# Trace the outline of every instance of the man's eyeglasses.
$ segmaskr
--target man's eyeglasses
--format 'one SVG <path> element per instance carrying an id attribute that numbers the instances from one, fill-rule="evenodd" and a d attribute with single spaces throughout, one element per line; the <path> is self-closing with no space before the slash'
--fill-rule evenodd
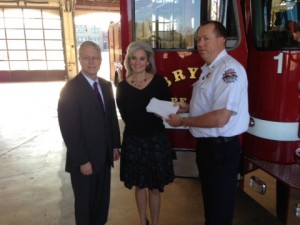
<path id="1" fill-rule="evenodd" d="M 102 58 L 98 57 L 94 57 L 96 56 L 91 57 L 87 56 L 83 56 L 79 58 L 86 62 L 92 61 L 95 62 L 93 61 L 98 61 Z"/>

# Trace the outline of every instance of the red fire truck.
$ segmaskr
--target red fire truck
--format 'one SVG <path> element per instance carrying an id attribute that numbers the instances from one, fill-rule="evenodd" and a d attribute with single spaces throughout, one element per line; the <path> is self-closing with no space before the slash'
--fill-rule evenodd
<path id="1" fill-rule="evenodd" d="M 117 50 L 114 43 L 110 47 L 111 58 L 119 59 L 112 64 L 111 77 L 115 82 L 124 79 L 125 72 L 122 66 L 128 44 L 134 40 L 147 40 L 154 48 L 158 74 L 166 78 L 172 93 L 172 101 L 189 101 L 191 96 L 191 85 L 198 79 L 202 62 L 195 47 L 194 34 L 201 22 L 208 20 L 217 20 L 223 23 L 227 29 L 226 50 L 244 65 L 248 73 L 249 89 L 249 107 L 251 118 L 248 131 L 241 136 L 243 147 L 244 158 L 241 174 L 241 188 L 250 196 L 267 209 L 286 225 L 300 225 L 300 219 L 300 52 L 300 0 L 125 0 L 120 2 L 121 19 L 119 27 L 112 24 L 119 38 Z M 195 151 L 195 141 L 186 127 L 175 128 L 167 127 L 172 147 L 176 153 L 191 152 Z M 111 30 L 109 40 L 113 39 Z M 195 162 L 186 162 L 187 165 Z"/>

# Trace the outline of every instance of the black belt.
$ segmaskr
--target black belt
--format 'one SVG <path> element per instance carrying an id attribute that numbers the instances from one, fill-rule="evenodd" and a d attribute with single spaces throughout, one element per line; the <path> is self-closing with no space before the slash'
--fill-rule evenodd
<path id="1" fill-rule="evenodd" d="M 218 137 L 206 137 L 196 138 L 198 143 L 215 143 L 217 144 L 229 142 L 234 140 L 238 139 L 238 136 L 224 137 L 220 136 Z"/>

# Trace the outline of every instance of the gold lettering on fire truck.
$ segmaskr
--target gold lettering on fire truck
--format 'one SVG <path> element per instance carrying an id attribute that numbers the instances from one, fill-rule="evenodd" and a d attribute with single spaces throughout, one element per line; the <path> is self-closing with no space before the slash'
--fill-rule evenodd
<path id="1" fill-rule="evenodd" d="M 182 69 L 179 69 L 172 72 L 172 73 L 174 77 L 174 82 L 176 82 L 183 81 L 187 79 L 187 76 L 184 74 Z M 197 79 L 196 74 L 199 68 L 195 67 L 188 67 L 187 69 L 189 73 L 189 78 L 190 80 Z M 169 77 L 165 76 L 164 77 L 169 87 L 173 84 L 172 80 L 169 79 Z"/>
<path id="2" fill-rule="evenodd" d="M 172 73 L 175 79 L 174 81 L 177 82 L 184 80 L 188 77 L 184 74 L 182 69 L 179 69 L 172 72 Z M 187 68 L 189 72 L 190 76 L 189 79 L 196 79 L 196 73 L 198 70 L 198 68 Z"/>
<path id="3" fill-rule="evenodd" d="M 187 68 L 190 73 L 190 79 L 196 79 L 196 72 L 197 72 L 199 68 L 195 67 L 197 68 Z"/>
<path id="4" fill-rule="evenodd" d="M 168 78 L 169 77 L 164 77 L 168 85 L 168 87 L 170 87 L 172 83 Z"/>
<path id="5" fill-rule="evenodd" d="M 188 67 L 187 70 L 189 74 L 189 77 L 188 77 L 184 74 L 182 69 L 179 69 L 172 72 L 172 73 L 174 77 L 174 82 L 177 82 L 186 80 L 187 78 L 191 80 L 197 79 L 196 74 L 199 69 L 200 68 L 194 67 Z M 175 103 L 178 102 L 187 102 L 187 98 L 185 97 L 173 97 L 172 96 L 171 101 Z M 165 79 L 169 87 L 173 85 L 173 83 L 172 79 L 169 78 L 171 77 L 164 76 Z"/>
<path id="6" fill-rule="evenodd" d="M 187 77 L 183 74 L 183 70 L 179 69 L 180 70 L 176 70 L 172 72 L 173 76 L 174 74 L 175 82 L 179 82 L 179 81 L 187 79 L 185 78 Z"/>
<path id="7" fill-rule="evenodd" d="M 187 98 L 181 97 L 179 98 L 173 97 L 172 96 L 171 101 L 175 103 L 178 102 L 187 102 Z"/>

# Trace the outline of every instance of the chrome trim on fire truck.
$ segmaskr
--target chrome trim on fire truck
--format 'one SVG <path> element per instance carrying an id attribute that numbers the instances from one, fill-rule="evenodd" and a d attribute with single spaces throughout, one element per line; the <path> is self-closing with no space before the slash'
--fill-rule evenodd
<path id="1" fill-rule="evenodd" d="M 299 123 L 297 122 L 277 122 L 264 120 L 253 117 L 250 118 L 254 120 L 254 126 L 248 128 L 247 132 L 255 136 L 262 138 L 279 141 L 299 141 L 300 139 L 298 135 Z"/>

